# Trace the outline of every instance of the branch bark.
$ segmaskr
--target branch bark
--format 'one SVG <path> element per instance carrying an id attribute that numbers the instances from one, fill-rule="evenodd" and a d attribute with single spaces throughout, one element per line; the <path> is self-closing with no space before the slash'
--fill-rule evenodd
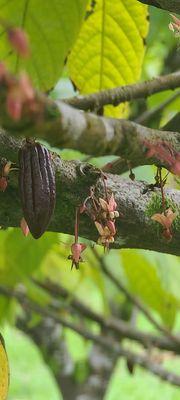
<path id="1" fill-rule="evenodd" d="M 56 103 L 47 99 L 46 97 L 40 97 L 39 102 L 39 107 L 41 107 L 41 114 L 36 110 L 26 115 L 18 122 L 13 121 L 7 114 L 5 104 L 5 97 L 0 100 L 0 124 L 6 131 L 16 136 L 21 135 L 28 137 L 38 137 L 47 141 L 52 145 L 63 148 L 71 148 L 95 156 L 107 155 L 111 154 L 118 155 L 131 162 L 132 167 L 149 164 L 160 164 L 156 158 L 146 158 L 146 152 L 147 150 L 144 144 L 147 141 L 155 144 L 157 141 L 164 142 L 168 145 L 172 152 L 176 153 L 180 152 L 180 133 L 176 132 L 163 131 L 147 128 L 130 121 L 117 119 L 100 117 L 91 113 L 86 113 L 72 108 L 72 107 L 60 102 Z M 168 169 L 169 165 L 163 165 Z"/>
<path id="2" fill-rule="evenodd" d="M 173 226 L 173 238 L 171 242 L 167 243 L 161 234 L 161 227 L 157 223 L 152 221 L 150 216 L 157 212 L 162 212 L 160 190 L 149 191 L 146 183 L 142 182 L 127 180 L 121 178 L 115 175 L 107 174 L 107 186 L 109 194 L 113 192 L 117 203 L 117 207 L 123 217 L 117 219 L 117 232 L 113 246 L 115 248 L 135 248 L 148 249 L 178 255 L 180 255 L 180 227 L 179 220 L 180 198 L 180 192 L 176 190 L 166 189 L 165 194 L 169 204 L 177 211 L 178 215 Z M 100 170 L 87 163 L 82 163 L 78 161 L 63 161 L 58 157 L 54 157 L 54 167 L 56 172 L 57 199 L 55 212 L 48 230 L 74 234 L 74 227 L 75 211 L 76 207 L 81 205 L 85 199 L 89 194 L 90 187 L 96 184 L 96 193 L 98 197 L 104 197 L 104 187 L 101 176 Z M 8 187 L 4 193 L 0 193 L 1 198 L 0 217 L 1 226 L 7 227 L 12 226 L 18 227 L 22 216 L 22 212 L 20 204 L 18 189 L 18 175 L 17 171 L 12 171 L 10 175 L 10 179 Z M 6 135 L 1 133 L 0 138 L 0 157 L 4 157 L 9 158 L 12 162 L 17 161 L 17 149 L 21 142 L 16 142 Z M 87 215 L 82 215 L 80 223 L 80 236 L 96 241 L 98 237 L 97 231 L 93 223 Z"/>
<path id="3" fill-rule="evenodd" d="M 99 92 L 88 95 L 73 97 L 69 99 L 64 100 L 67 104 L 71 105 L 76 108 L 84 110 L 93 110 L 103 106 L 111 104 L 116 106 L 123 102 L 130 101 L 141 98 L 145 98 L 153 94 L 170 89 L 172 90 L 176 88 L 180 87 L 180 71 L 163 76 L 159 76 L 151 80 L 143 82 L 122 86 L 107 90 L 103 90 Z"/>
<path id="4" fill-rule="evenodd" d="M 154 6 L 162 9 L 165 10 L 177 13 L 180 13 L 180 4 L 179 0 L 137 0 L 140 1 L 142 3 L 152 6 Z"/>

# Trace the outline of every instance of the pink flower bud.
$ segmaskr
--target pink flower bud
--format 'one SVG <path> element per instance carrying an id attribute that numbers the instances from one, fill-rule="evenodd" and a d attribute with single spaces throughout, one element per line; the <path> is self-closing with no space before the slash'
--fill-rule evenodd
<path id="1" fill-rule="evenodd" d="M 19 90 L 21 93 L 24 100 L 25 101 L 29 101 L 33 100 L 35 95 L 34 88 L 32 86 L 29 76 L 24 72 L 22 73 L 21 74 L 19 80 Z"/>
<path id="2" fill-rule="evenodd" d="M 71 255 L 70 257 L 72 260 L 72 268 L 74 264 L 76 268 L 79 268 L 79 262 L 82 261 L 81 254 L 85 249 L 86 247 L 86 245 L 82 243 L 73 243 L 71 246 L 72 257 Z"/>
<path id="3" fill-rule="evenodd" d="M 10 89 L 7 96 L 6 105 L 7 111 L 13 120 L 18 121 L 20 120 L 22 112 L 22 108 L 23 104 L 21 97 L 19 95 L 18 91 L 14 90 L 13 91 L 13 87 L 12 90 Z"/>
<path id="4" fill-rule="evenodd" d="M 0 191 L 4 192 L 6 189 L 8 184 L 7 181 L 6 177 L 1 177 L 0 180 Z"/>
<path id="5" fill-rule="evenodd" d="M 116 233 L 115 223 L 114 222 L 109 220 L 108 222 L 107 220 L 107 225 L 110 232 L 113 237 Z"/>
<path id="6" fill-rule="evenodd" d="M 29 233 L 29 228 L 25 219 L 23 218 L 22 218 L 20 223 L 20 227 L 24 236 L 27 237 Z"/>
<path id="7" fill-rule="evenodd" d="M 6 177 L 8 176 L 11 168 L 11 164 L 12 164 L 9 160 L 3 167 L 3 176 Z"/>
<path id="8" fill-rule="evenodd" d="M 9 41 L 14 49 L 16 50 L 19 55 L 25 58 L 26 58 L 30 55 L 30 51 L 28 38 L 27 35 L 22 29 L 18 28 L 10 28 L 8 31 L 8 37 Z"/>
<path id="9" fill-rule="evenodd" d="M 6 78 L 7 72 L 5 65 L 2 61 L 0 64 L 0 81 L 2 81 Z"/>

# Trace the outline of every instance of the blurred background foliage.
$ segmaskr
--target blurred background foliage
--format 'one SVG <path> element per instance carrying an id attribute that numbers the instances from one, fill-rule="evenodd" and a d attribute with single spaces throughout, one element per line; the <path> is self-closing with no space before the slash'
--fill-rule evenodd
<path id="1" fill-rule="evenodd" d="M 177 70 L 180 62 L 177 40 L 168 29 L 170 18 L 169 14 L 154 8 L 150 9 L 150 27 L 148 35 L 147 7 L 134 0 L 108 2 L 103 24 L 103 33 L 98 26 L 102 17 L 102 1 L 91 2 L 85 12 L 86 1 L 76 1 L 60 2 L 51 1 L 50 6 L 39 0 L 27 15 L 25 27 L 29 33 L 32 43 L 32 58 L 28 64 L 22 66 L 9 54 L 8 61 L 10 67 L 26 68 L 37 85 L 46 90 L 55 87 L 49 92 L 52 98 L 57 99 L 74 96 L 77 92 L 88 93 L 102 89 L 146 79 Z M 2 229 L 0 233 L 0 285 L 22 288 L 35 303 L 45 307 L 50 304 L 51 296 L 43 289 L 35 285 L 32 277 L 42 281 L 49 279 L 65 288 L 90 308 L 104 316 L 115 315 L 126 320 L 131 318 L 132 306 L 104 275 L 92 252 L 90 243 L 79 271 L 71 270 L 71 263 L 68 259 L 73 238 L 67 235 L 46 232 L 37 242 L 30 236 L 25 239 L 19 229 Z M 16 300 L 0 296 L 0 326 L 5 339 L 10 363 L 11 377 L 9 400 L 56 400 L 61 399 L 60 388 L 57 383 L 56 360 L 52 361 L 44 357 L 43 342 L 36 346 L 32 339 L 31 330 L 42 320 L 34 311 L 30 316 L 26 329 L 17 323 L 25 313 Z M 180 302 L 179 284 L 180 280 L 180 265 L 178 257 L 141 250 L 115 250 L 104 257 L 106 265 L 120 281 L 148 307 L 162 324 L 175 332 L 180 325 L 178 314 Z M 112 372 L 104 400 L 127 399 L 179 400 L 178 389 L 171 386 L 137 367 L 133 376 L 128 371 L 125 361 L 119 360 Z M 105 109 L 107 115 L 126 116 L 133 120 L 138 120 L 143 114 L 159 106 L 168 99 L 167 105 L 147 120 L 149 127 L 162 127 L 180 111 L 180 97 L 172 95 L 171 90 L 151 96 L 146 100 L 140 100 L 126 106 Z M 70 329 L 61 327 L 59 337 L 66 345 L 72 360 L 71 368 L 75 383 L 83 383 L 89 374 L 88 359 L 92 345 Z M 0 2 L 2 16 L 10 20 L 19 25 L 23 7 L 23 1 L 6 2 Z M 136 179 L 154 182 L 155 167 L 146 166 L 135 169 Z M 75 159 L 86 160 L 87 156 L 71 150 L 53 149 L 65 159 Z M 180 361 L 172 356 L 165 356 L 162 362 L 180 373 Z M 148 331 L 154 330 L 142 315 L 137 314 L 136 326 Z M 88 161 L 100 167 L 114 157 L 102 157 L 98 159 L 88 157 Z M 58 310 L 60 316 L 67 316 L 70 320 L 85 324 L 63 307 Z M 0 42 L 0 52 L 5 58 L 7 51 L 7 45 L 3 38 Z M 178 182 L 169 174 L 167 185 L 178 187 Z M 88 322 L 88 329 L 96 333 L 99 329 L 94 322 Z M 75 44 L 67 62 L 64 62 L 74 42 Z M 81 22 L 85 14 L 85 22 L 80 30 Z M 102 255 L 102 250 L 98 247 L 98 252 Z M 61 30 L 57 35 L 60 23 Z"/>

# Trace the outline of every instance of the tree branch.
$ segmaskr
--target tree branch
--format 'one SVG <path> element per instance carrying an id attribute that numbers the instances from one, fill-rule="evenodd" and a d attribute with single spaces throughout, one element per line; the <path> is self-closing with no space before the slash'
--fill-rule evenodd
<path id="1" fill-rule="evenodd" d="M 122 86 L 107 90 L 103 90 L 99 92 L 93 94 L 75 97 L 63 100 L 68 104 L 76 108 L 84 110 L 93 110 L 100 107 L 111 104 L 116 106 L 123 102 L 130 101 L 141 98 L 145 98 L 155 93 L 163 91 L 180 87 L 180 71 L 174 73 L 158 77 L 148 81 Z"/>
<path id="2" fill-rule="evenodd" d="M 6 287 L 0 286 L 0 293 L 5 296 L 9 298 L 16 298 L 21 305 L 25 308 L 35 312 L 42 316 L 52 318 L 56 322 L 74 331 L 86 339 L 98 344 L 99 346 L 103 347 L 106 351 L 113 352 L 117 355 L 125 358 L 130 363 L 138 365 L 147 370 L 161 379 L 166 381 L 176 386 L 180 386 L 180 376 L 172 372 L 166 370 L 159 365 L 151 361 L 146 355 L 134 352 L 125 348 L 118 343 L 112 338 L 105 338 L 102 336 L 93 334 L 90 331 L 78 326 L 64 318 L 59 315 L 59 313 L 56 313 L 49 309 L 47 306 L 44 308 L 30 300 L 26 295 L 14 290 L 9 289 Z"/>
<path id="3" fill-rule="evenodd" d="M 28 137 L 36 137 L 44 139 L 54 146 L 58 146 L 62 148 L 72 148 L 91 155 L 97 156 L 113 154 L 118 155 L 131 162 L 132 167 L 148 164 L 155 164 L 160 165 L 156 158 L 147 158 L 145 142 L 157 143 L 157 141 L 166 142 L 170 149 L 176 153 L 180 152 L 180 133 L 176 132 L 161 131 L 147 128 L 127 120 L 118 120 L 111 118 L 104 118 L 90 113 L 86 113 L 75 109 L 63 103 L 58 102 L 58 104 L 41 96 L 37 98 L 36 109 L 30 112 L 25 114 L 19 122 L 15 122 L 7 115 L 6 106 L 6 96 L 2 96 L 0 103 L 0 125 L 7 131 L 14 135 L 22 135 Z M 169 168 L 168 164 L 164 167 Z M 39 112 L 40 107 L 41 113 Z"/>
<path id="4" fill-rule="evenodd" d="M 142 3 L 152 6 L 154 6 L 162 9 L 165 10 L 177 13 L 180 13 L 180 4 L 179 0 L 137 0 L 140 1 Z"/>
<path id="5" fill-rule="evenodd" d="M 172 351 L 176 354 L 180 354 L 180 343 L 177 343 L 176 337 L 174 341 L 174 337 L 166 338 L 153 335 L 139 330 L 134 327 L 132 328 L 131 324 L 126 322 L 119 318 L 111 317 L 109 319 L 105 319 L 102 315 L 98 314 L 84 304 L 75 297 L 63 287 L 52 282 L 51 281 L 41 282 L 35 280 L 36 284 L 50 293 L 53 298 L 62 298 L 68 301 L 68 304 L 77 312 L 84 317 L 93 321 L 99 324 L 101 328 L 115 334 L 118 339 L 127 338 L 135 341 L 147 348 L 152 347 L 156 347 L 165 350 Z M 147 312 L 146 315 L 147 318 Z M 163 332 L 164 335 L 164 329 Z M 169 331 L 168 334 L 169 337 Z"/>
<path id="6" fill-rule="evenodd" d="M 113 192 L 117 203 L 117 207 L 123 217 L 117 218 L 117 232 L 113 246 L 115 248 L 134 248 L 149 249 L 162 252 L 180 255 L 180 226 L 179 222 L 180 192 L 176 190 L 166 189 L 165 193 L 168 203 L 178 214 L 173 225 L 173 237 L 171 242 L 167 242 L 162 236 L 162 232 L 161 228 L 157 222 L 153 222 L 150 217 L 156 212 L 162 212 L 160 190 L 150 191 L 146 183 L 137 181 L 125 180 L 115 175 L 107 174 L 107 188 L 109 194 Z M 63 233 L 74 234 L 74 228 L 75 210 L 77 206 L 80 206 L 88 195 L 92 185 L 96 185 L 96 193 L 97 197 L 104 197 L 104 187 L 101 176 L 100 170 L 87 163 L 82 163 L 75 161 L 64 161 L 59 158 L 54 156 L 53 158 L 56 175 L 57 199 L 55 212 L 50 225 L 48 229 L 52 231 L 65 232 Z M 18 177 L 17 171 L 10 172 L 10 179 L 8 187 L 4 193 L 0 193 L 1 198 L 0 219 L 1 227 L 18 226 L 22 217 L 18 188 Z M 91 240 L 97 241 L 98 235 L 97 231 L 93 222 L 87 215 L 82 215 L 80 222 L 80 235 Z M 17 151 L 12 148 L 12 142 L 9 136 L 0 134 L 0 157 L 8 158 L 13 162 L 17 160 Z M 16 150 L 20 142 L 16 143 Z"/>
<path id="7" fill-rule="evenodd" d="M 156 320 L 148 309 L 140 302 L 138 298 L 137 298 L 130 292 L 128 290 L 112 273 L 107 267 L 104 258 L 101 257 L 98 253 L 95 248 L 92 250 L 101 267 L 102 270 L 107 277 L 117 288 L 117 289 L 121 291 L 130 302 L 136 306 L 138 310 L 140 310 L 153 326 L 158 330 L 164 335 L 168 337 L 168 338 L 179 346 L 180 344 L 180 337 L 175 336 L 164 327 L 158 322 Z"/>

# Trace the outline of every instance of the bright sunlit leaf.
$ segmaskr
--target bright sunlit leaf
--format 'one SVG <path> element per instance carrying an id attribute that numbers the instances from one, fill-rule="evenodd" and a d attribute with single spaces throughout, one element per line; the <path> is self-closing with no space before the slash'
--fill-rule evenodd
<path id="1" fill-rule="evenodd" d="M 147 8 L 145 5 L 139 3 L 135 0 L 97 0 L 94 8 L 89 16 L 84 23 L 81 30 L 72 52 L 70 55 L 68 64 L 71 78 L 81 93 L 85 94 L 126 84 L 136 82 L 140 77 L 145 48 L 144 41 L 148 31 Z M 127 108 L 123 105 L 115 109 L 108 107 L 108 114 L 113 115 L 120 115 L 120 110 L 122 116 Z"/>

